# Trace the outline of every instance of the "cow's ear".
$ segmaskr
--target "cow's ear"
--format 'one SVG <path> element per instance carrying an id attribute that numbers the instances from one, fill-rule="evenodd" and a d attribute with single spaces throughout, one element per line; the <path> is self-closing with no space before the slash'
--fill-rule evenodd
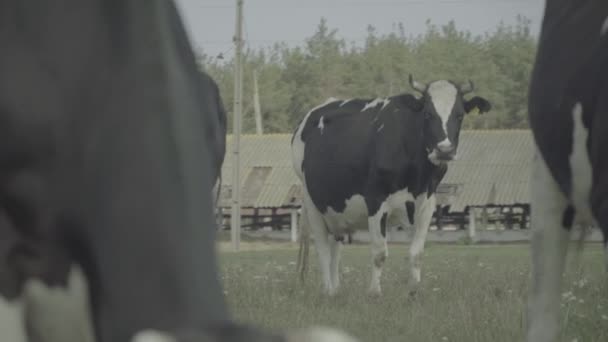
<path id="1" fill-rule="evenodd" d="M 423 100 L 415 97 L 414 95 L 410 94 L 405 94 L 401 96 L 400 96 L 402 103 L 406 106 L 412 110 L 416 112 L 421 111 L 423 108 L 424 104 Z"/>
<path id="2" fill-rule="evenodd" d="M 492 106 L 490 102 L 483 98 L 478 96 L 476 96 L 471 99 L 467 101 L 465 101 L 464 108 L 466 113 L 476 113 L 480 114 L 488 112 L 491 110 Z"/>

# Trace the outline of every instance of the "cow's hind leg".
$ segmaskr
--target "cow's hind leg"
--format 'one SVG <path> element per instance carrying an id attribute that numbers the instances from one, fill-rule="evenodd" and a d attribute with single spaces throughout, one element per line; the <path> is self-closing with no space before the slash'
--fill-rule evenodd
<path id="1" fill-rule="evenodd" d="M 559 330 L 560 296 L 562 275 L 565 264 L 569 231 L 571 227 L 574 213 L 549 171 L 542 157 L 538 152 L 533 162 L 531 187 L 532 271 L 531 286 L 528 301 L 528 324 L 527 341 L 542 342 L 556 341 Z"/>
<path id="2" fill-rule="evenodd" d="M 425 194 L 422 194 L 416 201 L 414 220 L 415 231 L 414 236 L 410 245 L 409 253 L 410 275 L 409 287 L 411 291 L 414 291 L 421 280 L 421 264 L 419 258 L 424 249 L 426 238 L 436 203 L 435 195 L 429 197 Z"/>
<path id="3" fill-rule="evenodd" d="M 330 249 L 330 269 L 332 285 L 333 290 L 335 293 L 338 289 L 340 284 L 339 273 L 340 254 L 341 252 L 342 242 L 330 237 L 329 239 Z"/>
<path id="4" fill-rule="evenodd" d="M 306 213 L 310 227 L 313 236 L 319 262 L 322 278 L 324 292 L 330 295 L 335 294 L 335 288 L 333 287 L 331 273 L 332 248 L 330 242 L 330 237 L 328 233 L 327 227 L 320 213 L 306 194 L 305 197 Z"/>
<path id="5" fill-rule="evenodd" d="M 0 329 L 2 336 L 2 340 L 18 342 L 28 342 L 25 331 L 24 310 L 22 300 L 16 298 L 10 300 L 0 295 Z"/>
<path id="6" fill-rule="evenodd" d="M 368 218 L 368 225 L 370 236 L 372 264 L 372 271 L 370 287 L 368 293 L 375 295 L 381 295 L 381 290 L 380 281 L 383 264 L 388 256 L 388 252 L 386 236 L 386 230 L 387 212 L 381 208 L 376 214 Z"/>
<path id="7" fill-rule="evenodd" d="M 29 342 L 94 342 L 93 326 L 90 314 L 88 284 L 85 276 L 79 266 L 72 266 L 65 285 L 53 286 L 48 286 L 41 281 L 33 279 L 26 282 L 24 294 L 26 300 L 25 313 Z"/>

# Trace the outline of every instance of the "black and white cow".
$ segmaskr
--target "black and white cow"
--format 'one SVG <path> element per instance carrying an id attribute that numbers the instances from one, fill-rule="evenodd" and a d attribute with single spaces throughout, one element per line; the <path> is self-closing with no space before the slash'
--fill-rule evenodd
<path id="1" fill-rule="evenodd" d="M 464 95 L 474 90 L 472 81 L 462 85 L 446 80 L 437 80 L 426 85 L 416 81 L 410 75 L 409 80 L 412 87 L 423 95 L 419 98 L 406 94 L 371 100 L 356 99 L 346 100 L 331 99 L 310 111 L 298 126 L 292 138 L 293 166 L 304 187 L 303 204 L 318 253 L 325 291 L 333 295 L 339 287 L 339 249 L 344 235 L 360 227 L 368 227 L 371 239 L 372 260 L 371 293 L 381 293 L 380 278 L 383 263 L 388 254 L 386 236 L 387 220 L 393 215 L 403 216 L 408 210 L 415 224 L 415 234 L 410 247 L 410 268 L 412 285 L 420 281 L 419 255 L 423 249 L 429 225 L 435 206 L 435 190 L 447 170 L 447 162 L 455 157 L 458 145 L 460 128 L 465 114 L 475 110 L 486 113 L 492 107 L 488 101 L 478 96 L 466 101 Z"/>
<path id="2" fill-rule="evenodd" d="M 220 226 L 222 222 L 222 215 L 219 210 L 222 180 L 221 177 L 221 168 L 225 158 L 226 148 L 227 118 L 225 109 L 218 85 L 210 76 L 201 71 L 199 79 L 203 91 L 200 95 L 200 100 L 204 103 L 213 105 L 213 112 L 217 114 L 217 120 L 213 120 L 211 125 L 207 126 L 205 133 L 212 147 L 211 152 L 212 153 L 211 176 L 213 186 L 212 190 L 213 202 L 213 206 L 217 216 L 216 219 Z"/>
<path id="3" fill-rule="evenodd" d="M 0 0 L 0 177 L 0 340 L 14 342 L 76 342 L 291 341 L 348 341 L 348 337 L 323 329 L 300 331 L 285 337 L 232 324 L 217 274 L 211 196 L 213 173 L 219 166 L 214 155 L 219 103 L 218 91 L 209 80 L 200 82 L 194 56 L 173 1 L 165 0 L 82 0 L 40 1 Z"/>
<path id="4" fill-rule="evenodd" d="M 557 341 L 559 333 L 560 292 L 570 230 L 574 226 L 599 226 L 603 231 L 605 242 L 608 235 L 608 160 L 606 153 L 608 140 L 608 2 L 601 0 L 579 1 L 547 0 L 537 54 L 529 92 L 529 119 L 536 145 L 536 154 L 533 161 L 531 191 L 532 263 L 532 280 L 529 297 L 528 326 L 527 341 L 543 342 Z"/>

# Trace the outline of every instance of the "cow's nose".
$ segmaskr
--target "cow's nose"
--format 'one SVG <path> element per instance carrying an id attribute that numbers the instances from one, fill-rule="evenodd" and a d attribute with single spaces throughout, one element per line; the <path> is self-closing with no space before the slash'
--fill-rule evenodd
<path id="1" fill-rule="evenodd" d="M 454 148 L 451 142 L 447 138 L 437 144 L 437 147 L 440 152 L 447 153 L 451 152 Z"/>

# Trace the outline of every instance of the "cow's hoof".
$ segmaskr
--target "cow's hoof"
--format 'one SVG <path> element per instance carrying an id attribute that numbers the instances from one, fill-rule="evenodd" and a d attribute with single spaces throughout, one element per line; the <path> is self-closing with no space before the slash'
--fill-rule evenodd
<path id="1" fill-rule="evenodd" d="M 369 290 L 368 288 L 367 294 L 372 297 L 381 297 L 382 293 L 380 288 L 370 288 Z"/>
<path id="2" fill-rule="evenodd" d="M 331 297 L 334 297 L 338 292 L 337 288 L 327 288 L 325 287 L 322 292 L 323 295 Z"/>
<path id="3" fill-rule="evenodd" d="M 418 290 L 416 289 L 410 289 L 408 292 L 408 298 L 412 300 L 416 299 L 418 295 Z"/>

